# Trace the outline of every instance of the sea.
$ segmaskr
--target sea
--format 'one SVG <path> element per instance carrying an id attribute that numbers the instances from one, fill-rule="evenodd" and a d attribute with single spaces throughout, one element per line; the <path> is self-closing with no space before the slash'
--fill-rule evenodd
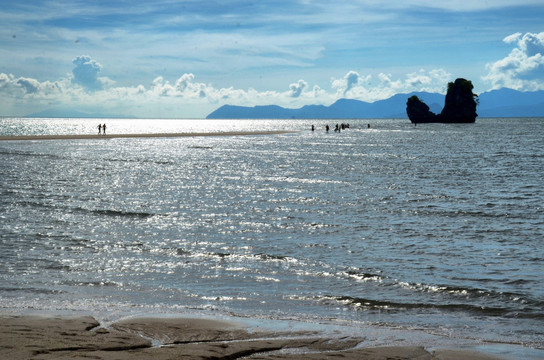
<path id="1" fill-rule="evenodd" d="M 255 323 L 275 322 L 362 333 L 370 346 L 407 342 L 407 334 L 421 334 L 415 339 L 480 346 L 495 345 L 491 351 L 510 351 L 527 358 L 544 359 L 544 118 L 478 118 L 475 124 L 411 124 L 408 119 L 244 120 L 76 119 L 37 119 L 0 117 L 0 136 L 74 134 L 97 134 L 97 124 L 106 123 L 108 134 L 287 131 L 291 133 L 267 135 L 58 140 L 0 141 L 0 313 L 56 312 L 92 314 L 104 320 L 144 314 L 229 316 Z M 336 132 L 335 125 L 349 122 L 349 128 Z"/>

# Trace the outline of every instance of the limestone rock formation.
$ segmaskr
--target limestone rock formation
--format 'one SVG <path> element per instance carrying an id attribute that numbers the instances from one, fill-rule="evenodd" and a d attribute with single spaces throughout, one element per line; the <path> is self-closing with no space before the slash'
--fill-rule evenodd
<path id="1" fill-rule="evenodd" d="M 477 116 L 476 109 L 477 103 L 475 99 L 477 95 L 472 93 L 473 86 L 471 81 L 461 78 L 459 78 L 448 84 L 448 90 L 445 99 L 445 104 L 442 112 L 438 115 L 430 111 L 428 106 L 415 95 L 408 99 L 406 111 L 408 116 L 412 123 L 427 123 L 431 122 L 452 123 L 474 123 Z"/>
<path id="2" fill-rule="evenodd" d="M 435 113 L 431 112 L 429 106 L 423 102 L 415 95 L 413 95 L 408 99 L 407 104 L 407 114 L 412 123 L 419 123 L 438 122 L 438 117 Z"/>

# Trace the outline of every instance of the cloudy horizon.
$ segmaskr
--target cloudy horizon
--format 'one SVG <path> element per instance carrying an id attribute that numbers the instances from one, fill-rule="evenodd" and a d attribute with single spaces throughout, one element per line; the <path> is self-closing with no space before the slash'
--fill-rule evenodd
<path id="1" fill-rule="evenodd" d="M 0 17 L 4 25 L 0 31 L 0 116 L 21 116 L 49 109 L 67 110 L 155 118 L 202 118 L 224 104 L 247 106 L 271 104 L 294 108 L 312 104 L 330 105 L 341 97 L 371 102 L 414 91 L 445 92 L 448 82 L 460 77 L 471 79 L 478 93 L 506 87 L 522 91 L 544 90 L 544 34 L 541 23 L 544 12 L 544 4 L 535 0 L 520 0 L 513 5 L 506 1 L 451 1 L 438 3 L 428 0 L 414 0 L 386 5 L 376 0 L 365 0 L 337 3 L 307 0 L 260 2 L 239 1 L 215 2 L 157 0 L 154 4 L 138 1 L 85 2 L 52 0 L 7 4 Z"/>

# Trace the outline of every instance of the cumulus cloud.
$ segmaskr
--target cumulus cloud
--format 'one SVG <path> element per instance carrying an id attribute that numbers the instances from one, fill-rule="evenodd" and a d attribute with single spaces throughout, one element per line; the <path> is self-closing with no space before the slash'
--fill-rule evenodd
<path id="1" fill-rule="evenodd" d="M 176 82 L 175 87 L 177 91 L 183 92 L 187 89 L 190 88 L 194 79 L 194 74 L 190 73 L 189 74 L 185 74 L 180 77 Z"/>
<path id="2" fill-rule="evenodd" d="M 65 78 L 52 82 L 0 73 L 0 108 L 14 115 L 20 115 L 43 110 L 45 106 L 66 107 L 76 108 L 82 111 L 134 115 L 140 117 L 202 117 L 223 104 L 249 106 L 275 104 L 286 107 L 295 108 L 311 104 L 329 105 L 340 98 L 344 97 L 371 102 L 387 98 L 398 93 L 407 93 L 413 91 L 445 92 L 447 81 L 451 81 L 451 75 L 441 68 L 429 71 L 421 70 L 401 76 L 386 73 L 362 74 L 352 69 L 338 78 L 332 78 L 329 86 L 310 85 L 307 81 L 301 79 L 288 85 L 285 91 L 246 89 L 231 87 L 218 87 L 198 81 L 194 73 L 184 73 L 176 79 L 166 79 L 159 75 L 147 85 L 121 86 L 113 86 L 111 80 L 99 76 L 102 69 L 100 64 L 88 56 L 79 56 L 72 61 L 76 68 Z"/>
<path id="3" fill-rule="evenodd" d="M 17 80 L 17 84 L 21 86 L 27 94 L 32 94 L 37 93 L 40 89 L 40 84 L 38 80 L 29 78 L 20 78 Z"/>
<path id="4" fill-rule="evenodd" d="M 11 96 L 11 97 L 19 95 L 24 95 L 22 87 L 20 84 L 18 84 L 19 79 L 15 79 L 15 77 L 11 74 L 0 73 L 0 90 L 5 98 L 6 97 Z"/>
<path id="5" fill-rule="evenodd" d="M 520 90 L 532 91 L 544 89 L 544 32 L 540 33 L 525 33 L 527 34 L 516 33 L 508 36 L 503 39 L 505 43 L 517 45 L 506 57 L 495 62 L 485 65 L 489 73 L 482 79 L 491 82 L 493 90 L 504 87 Z"/>
<path id="6" fill-rule="evenodd" d="M 203 83 L 194 82 L 195 75 L 191 73 L 186 73 L 177 79 L 173 85 L 161 76 L 154 79 L 151 85 L 151 92 L 158 96 L 165 97 L 199 98 L 206 98 L 208 89 L 210 86 Z"/>
<path id="7" fill-rule="evenodd" d="M 346 83 L 346 85 L 345 92 L 346 92 L 352 89 L 352 87 L 360 83 L 361 77 L 358 73 L 354 71 L 349 71 L 344 78 Z"/>
<path id="8" fill-rule="evenodd" d="M 341 79 L 337 79 L 332 81 L 332 87 L 337 90 L 338 93 L 344 96 L 355 86 L 361 84 L 364 80 L 358 72 L 351 70 Z"/>
<path id="9" fill-rule="evenodd" d="M 300 97 L 300 94 L 301 96 L 303 90 L 308 86 L 308 83 L 307 82 L 303 80 L 300 80 L 296 83 L 294 83 L 289 85 L 290 91 L 290 96 L 296 98 Z"/>
<path id="10" fill-rule="evenodd" d="M 526 33 L 518 42 L 519 46 L 526 55 L 530 57 L 533 56 L 538 55 L 542 56 L 544 53 L 544 32 L 537 34 L 530 33 Z"/>
<path id="11" fill-rule="evenodd" d="M 423 91 L 444 93 L 448 82 L 451 81 L 451 74 L 442 69 L 435 69 L 428 71 L 421 69 L 421 70 L 407 74 L 403 77 L 396 78 L 391 74 L 380 73 L 376 75 L 369 74 L 365 76 L 360 75 L 358 72 L 351 70 L 342 78 L 332 80 L 332 88 L 336 89 L 337 96 L 341 96 L 370 102 L 387 98 L 399 93 L 408 93 L 414 91 Z"/>
<path id="12" fill-rule="evenodd" d="M 518 42 L 521 37 L 523 34 L 519 32 L 517 33 L 515 33 L 508 36 L 503 39 L 503 42 L 508 43 L 514 43 Z"/>
<path id="13" fill-rule="evenodd" d="M 337 91 L 345 96 L 353 87 L 361 84 L 364 80 L 358 72 L 351 70 L 341 79 L 333 80 L 332 85 L 333 88 L 337 89 Z"/>
<path id="14" fill-rule="evenodd" d="M 16 78 L 14 75 L 10 74 L 0 73 L 0 93 L 3 97 L 18 98 L 46 99 L 53 97 L 61 92 L 64 85 L 59 81 L 53 82 L 47 81 L 41 82 L 36 79 L 23 77 Z"/>
<path id="15" fill-rule="evenodd" d="M 451 80 L 451 74 L 442 69 L 434 69 L 428 72 L 423 69 L 418 70 L 420 71 L 407 74 L 405 84 L 400 86 L 404 86 L 408 88 L 413 88 L 409 91 L 430 91 L 428 92 L 436 91 L 442 87 L 445 89 L 447 82 Z"/>
<path id="16" fill-rule="evenodd" d="M 111 84 L 111 80 L 105 77 L 98 77 L 99 74 L 102 69 L 102 65 L 88 55 L 82 55 L 75 58 L 72 62 L 75 66 L 72 72 L 72 82 L 79 85 L 88 90 L 94 91 L 104 89 L 105 86 Z"/>

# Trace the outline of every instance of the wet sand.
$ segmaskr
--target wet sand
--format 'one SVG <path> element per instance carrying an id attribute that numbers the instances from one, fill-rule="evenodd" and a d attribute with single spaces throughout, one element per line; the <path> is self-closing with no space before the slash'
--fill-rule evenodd
<path id="1" fill-rule="evenodd" d="M 103 328 L 92 316 L 71 317 L 49 316 L 12 316 L 2 315 L 0 319 L 0 358 L 16 360 L 29 359 L 83 359 L 126 360 L 151 359 L 155 360 L 176 359 L 295 359 L 313 360 L 334 358 L 351 359 L 368 359 L 373 360 L 386 359 L 451 360 L 455 359 L 484 360 L 501 359 L 481 353 L 456 349 L 449 349 L 429 351 L 419 346 L 365 348 L 358 346 L 364 339 L 348 337 L 338 338 L 325 337 L 317 331 L 278 332 L 249 329 L 238 323 L 217 320 L 184 318 L 137 318 L 120 321 Z"/>
<path id="2" fill-rule="evenodd" d="M 132 138 L 163 138 L 168 137 L 172 138 L 179 137 L 192 137 L 215 136 L 238 136 L 261 135 L 269 135 L 295 133 L 292 131 L 252 131 L 250 132 L 239 131 L 235 132 L 217 132 L 195 133 L 155 133 L 133 134 L 112 134 L 100 135 L 96 134 L 92 135 L 43 135 L 8 136 L 0 136 L 0 141 L 40 140 L 63 140 L 98 139 Z"/>

